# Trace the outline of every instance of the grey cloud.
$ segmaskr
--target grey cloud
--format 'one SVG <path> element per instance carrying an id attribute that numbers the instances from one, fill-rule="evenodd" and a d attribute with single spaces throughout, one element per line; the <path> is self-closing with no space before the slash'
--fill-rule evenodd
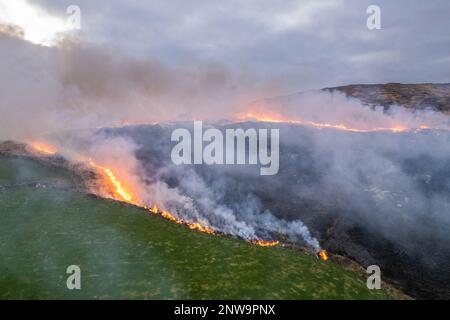
<path id="1" fill-rule="evenodd" d="M 216 2 L 200 0 L 191 2 L 177 1 L 154 1 L 146 3 L 139 1 L 116 1 L 100 2 L 78 1 L 86 24 L 85 37 L 119 47 L 126 52 L 138 56 L 149 56 L 177 64 L 189 61 L 210 60 L 236 68 L 246 67 L 257 71 L 262 78 L 277 78 L 286 80 L 285 91 L 307 89 L 351 83 L 366 82 L 375 83 L 396 81 L 401 82 L 449 82 L 449 76 L 444 70 L 450 67 L 449 57 L 450 39 L 448 35 L 450 3 L 444 0 L 429 2 L 400 0 L 395 2 L 383 0 L 375 2 L 381 7 L 382 30 L 371 31 L 366 28 L 366 8 L 374 1 L 269 1 L 238 1 Z M 39 0 L 39 4 L 54 11 L 63 8 L 72 1 Z"/>

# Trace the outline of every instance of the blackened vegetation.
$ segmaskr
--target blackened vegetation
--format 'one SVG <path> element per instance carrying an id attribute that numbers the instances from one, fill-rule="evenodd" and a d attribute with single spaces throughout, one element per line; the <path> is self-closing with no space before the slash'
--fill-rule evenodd
<path id="1" fill-rule="evenodd" d="M 159 179 L 164 181 L 171 187 L 177 187 L 195 199 L 191 189 L 181 186 L 180 171 L 194 170 L 216 194 L 221 194 L 217 201 L 237 210 L 246 204 L 250 205 L 257 199 L 262 208 L 269 210 L 278 218 L 289 220 L 301 219 L 326 250 L 352 258 L 364 267 L 374 264 L 379 265 L 382 271 L 382 276 L 414 298 L 450 298 L 450 160 L 439 147 L 447 144 L 449 138 L 447 132 L 424 131 L 395 134 L 386 132 L 376 133 L 355 133 L 324 129 L 320 130 L 291 125 L 261 123 L 223 124 L 222 129 L 237 126 L 244 128 L 280 127 L 280 172 L 274 176 L 259 176 L 257 166 L 217 166 L 197 165 L 177 167 L 172 164 L 170 158 L 171 145 L 170 136 L 172 130 L 180 125 L 167 125 L 143 126 L 101 130 L 103 135 L 131 137 L 138 145 L 137 157 L 145 169 L 147 182 L 151 183 Z M 279 234 L 270 233 L 266 235 L 286 241 L 281 230 Z M 243 222 L 246 217 L 236 213 Z M 264 234 L 264 230 L 259 230 L 259 234 Z"/>
<path id="2" fill-rule="evenodd" d="M 385 84 L 350 85 L 325 89 L 323 90 L 332 92 L 335 91 L 343 92 L 350 97 L 356 98 L 365 104 L 373 106 L 382 106 L 386 109 L 395 104 L 411 109 L 415 110 L 428 108 L 444 112 L 450 112 L 450 84 L 430 84 L 432 83 L 415 84 L 387 83 Z"/>

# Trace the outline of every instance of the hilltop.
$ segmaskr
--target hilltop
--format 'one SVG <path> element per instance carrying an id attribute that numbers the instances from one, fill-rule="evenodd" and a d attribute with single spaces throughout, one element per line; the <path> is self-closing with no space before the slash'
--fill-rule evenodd
<path id="1" fill-rule="evenodd" d="M 388 83 L 384 84 L 362 84 L 348 85 L 322 89 L 326 91 L 332 92 L 336 91 L 345 93 L 348 97 L 352 97 L 358 99 L 365 104 L 371 106 L 380 105 L 388 109 L 390 105 L 399 105 L 409 109 L 422 109 L 429 108 L 443 112 L 450 112 L 450 83 L 436 84 L 431 83 L 415 84 Z"/>

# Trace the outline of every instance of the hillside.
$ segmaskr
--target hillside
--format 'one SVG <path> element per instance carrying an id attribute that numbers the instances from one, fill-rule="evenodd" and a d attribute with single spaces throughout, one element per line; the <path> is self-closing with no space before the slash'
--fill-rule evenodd
<path id="1" fill-rule="evenodd" d="M 264 248 L 224 236 L 212 236 L 191 231 L 187 228 L 148 214 L 142 210 L 116 202 L 86 195 L 77 191 L 73 186 L 71 173 L 61 169 L 46 167 L 28 159 L 0 156 L 0 290 L 0 299 L 45 299 L 50 298 L 160 299 L 164 298 L 197 299 L 308 299 L 317 298 L 358 299 L 384 299 L 390 296 L 384 291 L 371 291 L 366 288 L 365 281 L 359 274 L 345 270 L 329 261 L 324 262 L 311 255 L 282 248 Z M 82 290 L 69 291 L 66 287 L 66 267 L 74 264 L 80 266 L 82 271 Z"/>

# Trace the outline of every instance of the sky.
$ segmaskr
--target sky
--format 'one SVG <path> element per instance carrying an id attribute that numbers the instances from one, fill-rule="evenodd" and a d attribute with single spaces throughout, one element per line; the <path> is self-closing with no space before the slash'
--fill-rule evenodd
<path id="1" fill-rule="evenodd" d="M 139 1 L 102 0 L 98 1 L 75 0 L 0 0 L 0 14 L 6 3 L 24 3 L 35 8 L 38 15 L 48 21 L 54 18 L 65 19 L 68 5 L 77 5 L 81 10 L 81 29 L 78 36 L 94 43 L 119 50 L 127 55 L 139 58 L 157 59 L 169 65 L 186 65 L 206 62 L 219 64 L 235 70 L 245 70 L 264 80 L 271 80 L 281 82 L 280 93 L 287 93 L 355 83 L 416 82 L 450 82 L 450 0 L 425 1 L 411 0 L 311 0 L 295 1 L 259 0 L 239 1 L 235 0 L 219 1 L 202 0 L 184 1 L 167 0 Z M 366 10 L 373 3 L 381 8 L 381 30 L 369 30 L 366 25 L 367 15 Z M 56 29 L 62 25 L 54 20 L 50 26 Z"/>

